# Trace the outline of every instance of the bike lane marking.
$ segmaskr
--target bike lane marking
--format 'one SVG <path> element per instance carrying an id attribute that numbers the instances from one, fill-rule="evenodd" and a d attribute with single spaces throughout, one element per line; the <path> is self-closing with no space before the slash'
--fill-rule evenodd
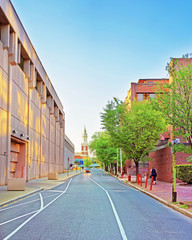
<path id="1" fill-rule="evenodd" d="M 38 201 L 40 200 L 38 199 L 34 199 L 36 200 L 29 201 L 19 204 L 13 206 L 7 207 L 0 209 L 0 212 L 3 211 L 11 209 L 17 207 L 28 204 Z M 46 199 L 53 196 L 57 195 L 57 193 L 55 193 L 50 195 L 49 195 L 45 197 L 42 198 L 45 199 Z"/>
<path id="2" fill-rule="evenodd" d="M 111 198 L 107 190 L 103 188 L 103 187 L 93 180 L 94 179 L 89 178 L 89 179 L 102 189 L 104 191 L 105 191 L 106 194 L 108 198 L 112 208 L 114 214 L 119 228 L 121 235 L 123 240 L 128 240 L 121 222 L 115 207 Z"/>
<path id="3" fill-rule="evenodd" d="M 33 215 L 20 225 L 13 231 L 2 240 L 8 240 L 10 238 L 24 226 L 31 220 L 36 216 L 42 211 L 54 202 L 66 192 L 69 187 L 70 184 L 72 180 L 72 178 L 71 178 L 67 185 L 66 189 L 58 196 L 50 202 L 45 206 L 43 208 L 43 202 L 41 198 L 41 206 L 39 210 L 37 210 L 37 212 Z"/>

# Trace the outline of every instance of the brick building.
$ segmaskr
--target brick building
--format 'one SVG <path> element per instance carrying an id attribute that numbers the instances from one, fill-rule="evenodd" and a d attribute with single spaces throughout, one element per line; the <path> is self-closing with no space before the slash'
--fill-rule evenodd
<path id="1" fill-rule="evenodd" d="M 159 142 L 154 151 L 149 154 L 149 156 L 152 160 L 148 162 L 144 163 L 140 162 L 139 165 L 139 170 L 141 174 L 147 173 L 149 174 L 152 167 L 156 167 L 158 174 L 158 179 L 162 181 L 168 182 L 172 182 L 171 165 L 172 167 L 172 156 L 170 147 L 168 147 L 168 141 L 171 141 L 170 126 L 167 132 L 161 134 Z M 155 97 L 155 92 L 157 85 L 162 84 L 168 84 L 173 81 L 171 76 L 170 78 L 171 80 L 167 79 L 139 79 L 138 83 L 131 83 L 131 87 L 127 94 L 125 101 L 131 109 L 131 103 L 135 100 L 139 101 L 148 100 L 150 97 L 153 98 Z M 129 174 L 135 174 L 135 165 L 133 160 L 127 160 L 125 164 L 125 171 Z M 176 164 L 184 164 L 189 163 L 185 160 L 189 155 L 185 154 L 181 152 L 176 154 Z M 177 59 L 183 66 L 187 66 L 190 61 L 191 60 Z"/>
<path id="2" fill-rule="evenodd" d="M 87 132 L 85 126 L 84 129 L 82 136 L 81 148 L 81 152 L 76 152 L 75 155 L 75 162 L 79 165 L 83 165 L 83 159 L 86 157 L 88 157 L 88 137 Z"/>
<path id="3" fill-rule="evenodd" d="M 130 107 L 131 103 L 132 102 L 135 100 L 140 101 L 147 100 L 150 98 L 154 98 L 155 96 L 155 92 L 157 88 L 157 85 L 162 84 L 167 84 L 169 83 L 169 79 L 161 78 L 163 79 L 140 79 L 139 78 L 138 83 L 131 83 L 131 87 L 129 90 L 125 99 L 125 102 L 129 104 Z"/>

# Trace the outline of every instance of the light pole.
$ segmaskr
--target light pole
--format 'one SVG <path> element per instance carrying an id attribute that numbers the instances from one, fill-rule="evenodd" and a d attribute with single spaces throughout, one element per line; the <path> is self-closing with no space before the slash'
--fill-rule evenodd
<path id="1" fill-rule="evenodd" d="M 121 176 L 123 172 L 122 169 L 122 151 L 120 147 L 120 159 L 121 171 Z"/>

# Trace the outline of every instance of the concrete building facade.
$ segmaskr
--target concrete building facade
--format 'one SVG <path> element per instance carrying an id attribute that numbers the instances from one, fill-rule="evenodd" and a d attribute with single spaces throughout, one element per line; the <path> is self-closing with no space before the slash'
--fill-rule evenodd
<path id="1" fill-rule="evenodd" d="M 65 128 L 65 115 L 63 107 L 51 82 L 17 14 L 14 8 L 9 0 L 1 0 L 0 3 L 0 185 L 6 185 L 9 178 L 22 178 L 26 181 L 32 179 L 47 176 L 49 172 L 62 173 L 64 170 L 64 150 Z"/>
<path id="2" fill-rule="evenodd" d="M 67 169 L 68 169 L 74 165 L 74 153 L 75 149 L 74 145 L 66 135 L 65 136 L 64 152 L 64 168 Z"/>

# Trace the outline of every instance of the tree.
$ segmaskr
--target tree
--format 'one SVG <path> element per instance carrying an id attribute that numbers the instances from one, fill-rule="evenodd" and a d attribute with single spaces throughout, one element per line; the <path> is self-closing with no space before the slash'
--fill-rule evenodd
<path id="1" fill-rule="evenodd" d="M 172 59 L 170 63 L 167 68 L 169 72 L 171 83 L 162 87 L 160 87 L 156 94 L 157 98 L 152 101 L 153 106 L 158 110 L 162 112 L 167 120 L 167 122 L 171 125 L 172 129 L 172 137 L 173 141 L 172 152 L 172 173 L 173 177 L 172 194 L 172 201 L 176 202 L 177 197 L 176 186 L 176 152 L 183 151 L 187 153 L 191 152 L 192 148 L 192 111 L 191 107 L 192 103 L 192 59 Z M 187 140 L 190 146 L 190 151 L 182 144 L 175 144 L 177 136 L 182 136 L 183 140 Z M 191 158 L 188 159 L 191 160 Z"/>
<path id="2" fill-rule="evenodd" d="M 85 157 L 84 156 L 83 162 L 85 167 L 89 167 L 92 163 L 92 161 L 89 156 Z"/>
<path id="3" fill-rule="evenodd" d="M 89 145 L 89 148 L 92 152 L 95 151 L 97 158 L 97 159 L 105 165 L 105 170 L 108 170 L 109 165 L 115 162 L 113 161 L 116 160 L 117 155 L 116 148 L 112 146 L 110 139 L 110 136 L 104 132 L 96 132 L 92 137 L 92 139 Z"/>
<path id="4" fill-rule="evenodd" d="M 165 120 L 160 112 L 153 109 L 151 105 L 148 101 L 138 102 L 133 102 L 132 104 L 131 111 L 129 110 L 127 105 L 115 98 L 108 103 L 104 109 L 104 113 L 101 113 L 101 116 L 103 127 L 108 133 L 110 135 L 114 145 L 122 149 L 128 159 L 133 159 L 135 163 L 136 167 L 136 174 L 140 173 L 139 172 L 139 161 L 144 161 L 149 159 L 147 157 L 158 141 L 161 133 L 166 130 L 166 125 Z"/>
<path id="5" fill-rule="evenodd" d="M 158 97 L 154 100 L 152 102 L 155 108 L 163 113 L 165 117 L 169 121 L 167 122 L 175 128 L 174 133 L 175 137 L 180 136 L 187 140 L 192 150 L 192 107 L 191 109 L 192 103 L 192 68 L 191 59 L 182 59 L 182 61 L 177 59 L 173 59 L 168 69 L 170 75 L 172 80 L 171 84 L 164 85 L 164 86 L 157 90 L 156 94 Z M 179 150 L 178 145 L 174 145 L 175 151 Z"/>

